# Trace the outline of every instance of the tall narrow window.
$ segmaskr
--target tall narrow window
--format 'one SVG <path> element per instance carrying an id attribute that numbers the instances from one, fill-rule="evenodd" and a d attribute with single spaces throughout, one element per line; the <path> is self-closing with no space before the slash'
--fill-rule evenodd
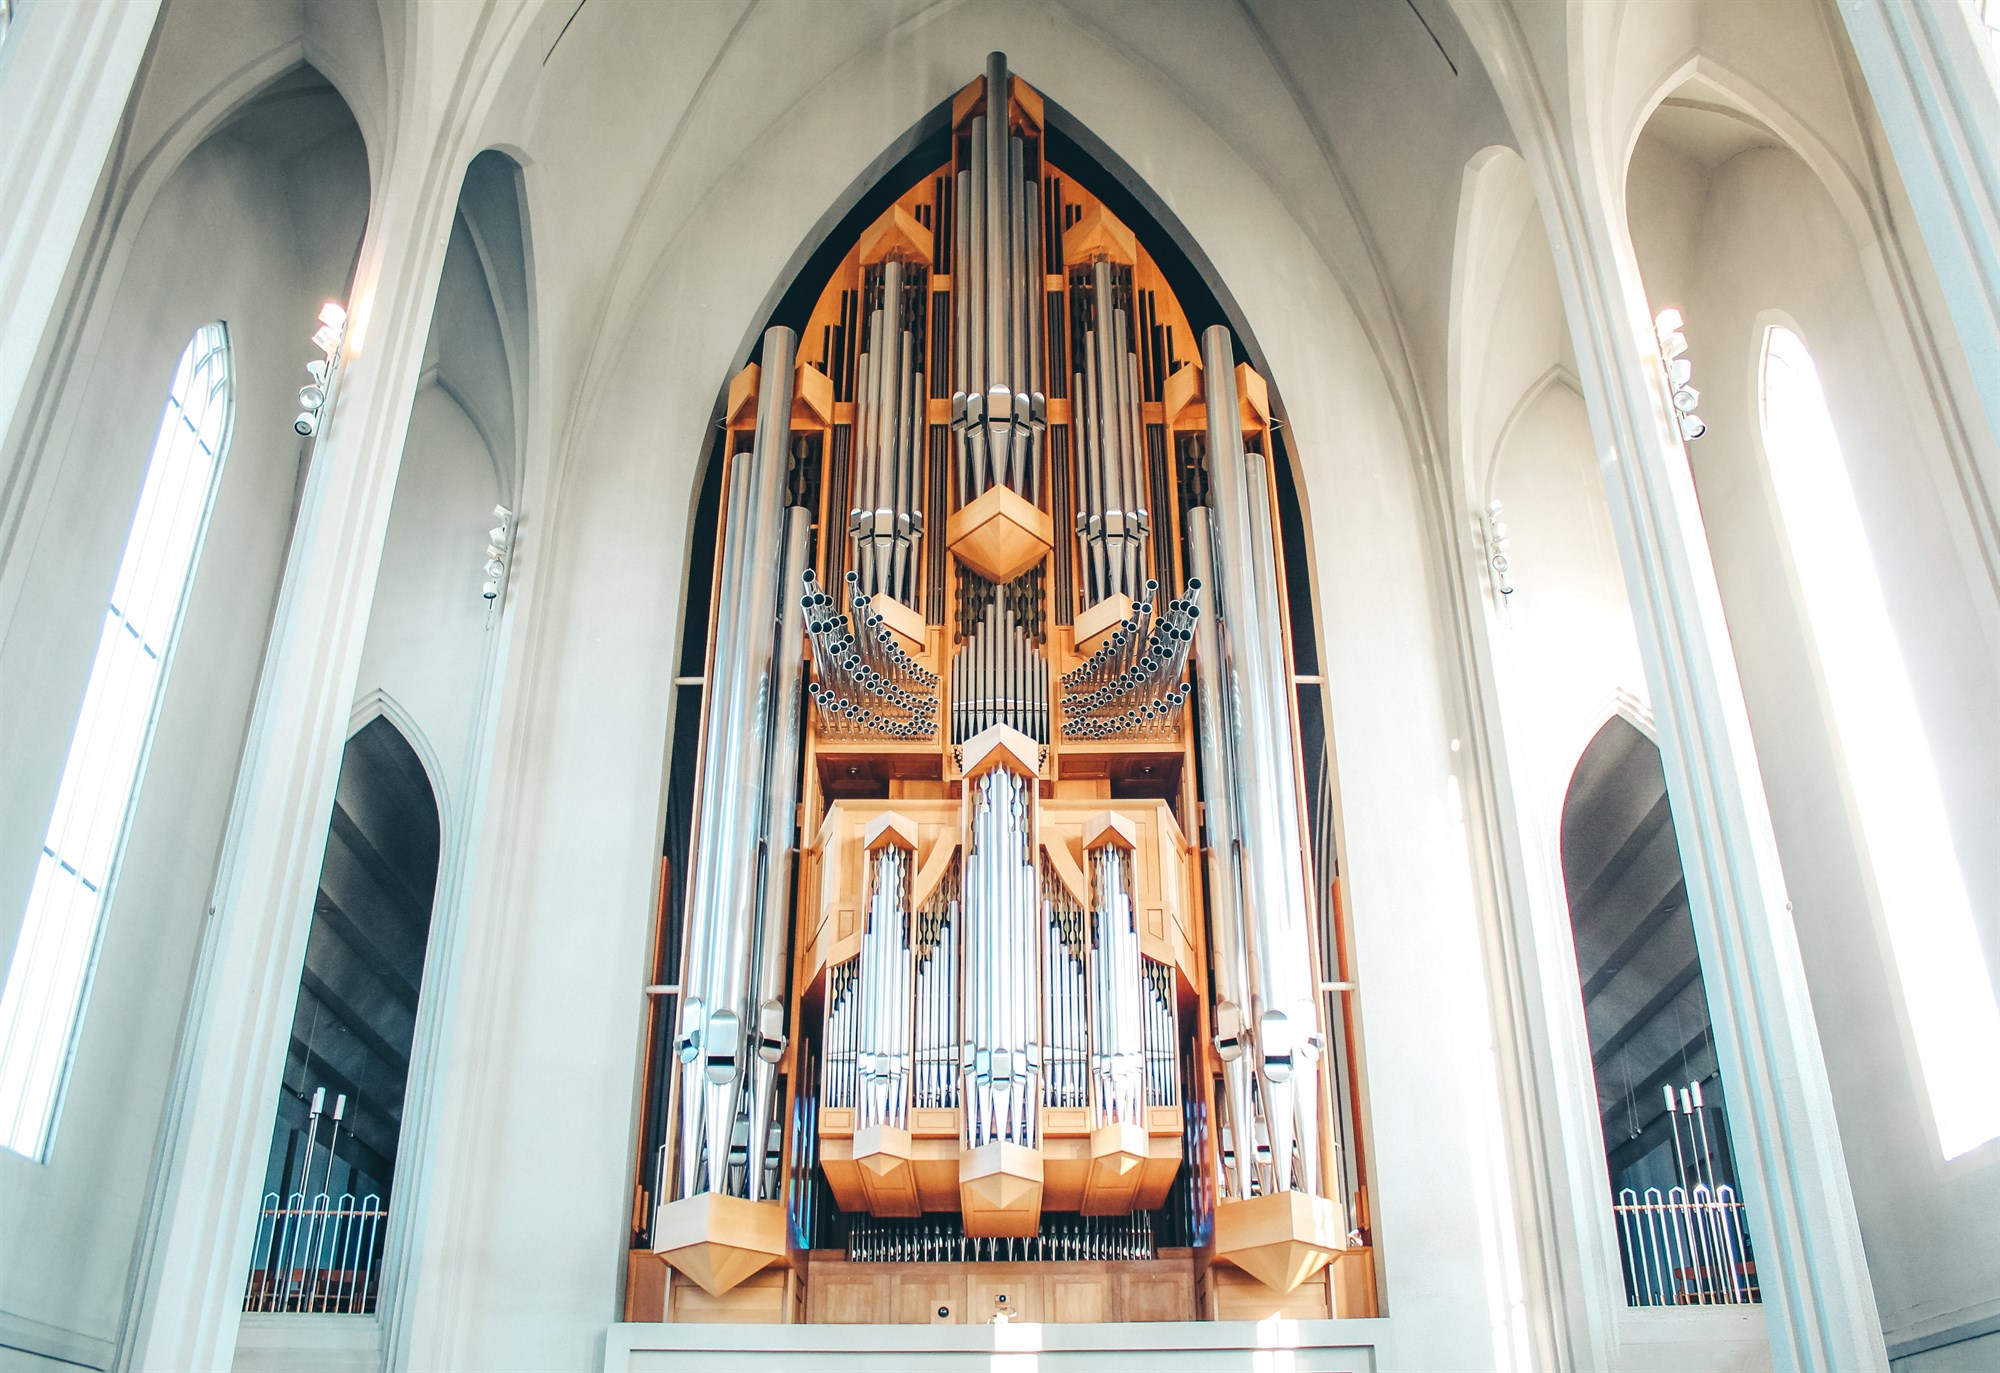
<path id="1" fill-rule="evenodd" d="M 2000 1014 L 1975 927 L 1933 759 L 1873 561 L 1855 496 L 1813 359 L 1797 333 L 1774 325 L 1765 333 L 1762 366 L 1762 430 L 1771 476 L 1856 804 L 1943 1154 L 1954 1158 L 2000 1134 L 2000 1089 L 1992 1066 L 2000 1060 Z"/>
<path id="2" fill-rule="evenodd" d="M 119 569 L 0 1004 L 0 1145 L 39 1161 L 47 1149 L 100 935 L 106 895 L 125 839 L 127 823 L 221 467 L 232 411 L 227 329 L 219 322 L 199 328 L 180 358 Z"/>

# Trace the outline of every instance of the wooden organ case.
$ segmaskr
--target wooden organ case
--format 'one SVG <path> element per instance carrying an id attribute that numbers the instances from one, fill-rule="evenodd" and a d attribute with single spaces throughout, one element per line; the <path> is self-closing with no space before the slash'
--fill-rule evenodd
<path id="1" fill-rule="evenodd" d="M 832 273 L 801 335 L 777 326 L 727 389 L 699 744 L 680 864 L 670 834 L 627 1319 L 807 1321 L 1139 1320 L 1376 1314 L 1349 1045 L 1335 885 L 1318 892 L 1297 709 L 1269 391 L 1220 324 L 1196 333 L 1145 243 L 1099 198 L 1045 160 L 1044 101 L 996 55 L 951 104 L 950 160 L 876 216 Z"/>

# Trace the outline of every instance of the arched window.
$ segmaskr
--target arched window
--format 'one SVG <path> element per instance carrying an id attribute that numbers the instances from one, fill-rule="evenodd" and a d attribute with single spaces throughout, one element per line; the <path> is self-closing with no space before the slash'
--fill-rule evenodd
<path id="1" fill-rule="evenodd" d="M 2000 1058 L 2000 1014 L 1975 927 L 1930 747 L 1880 584 L 1857 502 L 1814 361 L 1799 335 L 1776 325 L 1765 330 L 1761 366 L 1762 432 L 1770 474 L 1863 834 L 1866 860 L 1872 868 L 1944 1157 L 1955 1157 L 2000 1134 L 2000 1091 L 1992 1067 Z"/>
<path id="2" fill-rule="evenodd" d="M 113 879 L 228 440 L 232 403 L 227 330 L 219 321 L 199 328 L 180 357 L 118 572 L 0 1004 L 0 1145 L 39 1161 L 46 1153 L 102 925 L 107 890 Z"/>

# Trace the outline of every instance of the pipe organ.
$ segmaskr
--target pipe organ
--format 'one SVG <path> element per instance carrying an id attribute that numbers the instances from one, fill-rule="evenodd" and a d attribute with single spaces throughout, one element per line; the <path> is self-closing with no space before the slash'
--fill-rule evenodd
<path id="1" fill-rule="evenodd" d="M 650 1272 L 675 1274 L 660 1319 L 988 1319 L 979 1284 L 1041 1282 L 1046 1319 L 1374 1313 L 1351 1056 L 1336 905 L 1305 785 L 1269 390 L 1220 323 L 1199 333 L 1137 232 L 1049 160 L 1045 102 L 996 55 L 952 103 L 946 159 L 861 229 L 800 331 L 775 325 L 725 395 L 715 567 L 684 863 L 666 874 L 662 983 L 638 1191 Z M 1059 1315 L 1076 1293 L 1035 1265 L 1109 1265 L 1097 1316 Z M 970 1309 L 897 1296 L 909 1291 L 969 1293 Z"/>

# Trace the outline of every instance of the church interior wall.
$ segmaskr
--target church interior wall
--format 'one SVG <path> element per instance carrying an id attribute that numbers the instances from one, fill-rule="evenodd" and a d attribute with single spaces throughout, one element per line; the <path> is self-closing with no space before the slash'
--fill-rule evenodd
<path id="1" fill-rule="evenodd" d="M 0 821 L 7 849 L 5 940 L 13 942 L 32 874 L 21 860 L 37 853 L 73 729 L 102 616 L 176 361 L 196 326 L 221 318 L 229 327 L 236 402 L 232 434 L 174 662 L 187 669 L 170 676 L 114 887 L 116 916 L 106 924 L 54 1146 L 46 1165 L 0 1154 L 0 1209 L 11 1232 L 71 1235 L 37 1263 L 8 1263 L 0 1273 L 0 1321 L 20 1324 L 53 1350 L 107 1350 L 118 1332 L 168 1084 L 290 529 L 304 453 L 290 422 L 319 282 L 345 280 L 367 195 L 366 163 L 352 121 L 308 140 L 326 181 L 303 207 L 294 201 L 290 142 L 262 142 L 226 128 L 190 154 L 164 183 L 124 257 L 93 355 L 72 373 L 71 425 L 60 431 L 41 470 L 48 485 L 19 606 L 0 656 L 10 718 L 1 765 L 12 779 Z"/>
<path id="2" fill-rule="evenodd" d="M 508 852 L 504 873 L 481 878 L 506 942 L 468 948 L 455 1042 L 538 1103 L 505 1137 L 469 1129 L 480 1068 L 449 1085 L 439 1174 L 455 1252 L 494 1256 L 442 1277 L 456 1297 L 424 1306 L 410 1348 L 476 1348 L 502 1360 L 567 1359 L 617 1307 L 617 1236 L 632 1188 L 629 1137 L 642 1005 L 626 972 L 642 965 L 656 890 L 660 799 L 673 665 L 688 511 L 715 384 L 759 323 L 754 309 L 827 205 L 928 106 L 962 81 L 963 54 L 1006 43 L 1012 62 L 1140 172 L 1214 261 L 1285 393 L 1313 528 L 1342 786 L 1370 802 L 1347 812 L 1345 838 L 1358 930 L 1381 1214 L 1414 1217 L 1382 1232 L 1392 1309 L 1410 1313 L 1407 1357 L 1508 1331 L 1518 1314 L 1507 1303 L 1477 1313 L 1426 1293 L 1484 1289 L 1484 1271 L 1513 1264 L 1509 1195 L 1487 1171 L 1498 1147 L 1486 1083 L 1494 1053 L 1462 834 L 1451 817 L 1452 769 L 1423 511 L 1404 426 L 1326 254 L 1237 142 L 1196 120 L 1150 72 L 1052 10 L 1025 27 L 986 9 L 954 11 L 860 49 L 811 89 L 814 117 L 735 133 L 709 107 L 682 111 L 690 129 L 656 173 L 670 231 L 657 260 L 630 245 L 620 271 L 639 293 L 613 299 L 580 387 L 584 406 L 552 460 L 563 481 L 539 539 L 541 622 L 509 688 L 530 732 L 532 765 L 499 782 L 520 799 L 482 839 L 483 853 Z M 560 237 L 576 209 L 577 163 L 555 155 L 564 126 L 588 112 L 547 96 L 537 110 L 557 131 L 496 121 L 495 139 L 528 151 L 533 202 L 559 207 L 535 221 L 540 242 Z M 579 269 L 542 253 L 538 281 L 555 338 L 577 329 L 579 298 L 555 278 Z M 721 86 L 791 89 L 729 54 L 712 78 Z M 549 1158 L 565 1159 L 567 1185 L 559 1204 L 535 1182 Z M 1432 1129 L 1440 1090 L 1468 1128 Z M 1431 1178 L 1482 1178 L 1462 1194 L 1439 1196 Z M 533 1274 L 503 1258 L 533 1250 L 550 1259 Z M 616 37 L 578 28 L 578 54 Z M 501 1211 L 485 1201 L 503 1193 L 524 1201 Z"/>
<path id="3" fill-rule="evenodd" d="M 392 1366 L 594 1367 L 621 1312 L 649 960 L 695 494 L 722 378 L 744 362 L 783 281 L 895 146 L 989 48 L 1116 153 L 1200 248 L 1282 401 L 1308 527 L 1341 798 L 1341 861 L 1353 927 L 1383 1323 L 1361 1332 L 1391 1367 L 1529 1366 L 1534 1302 L 1520 1199 L 1528 1158 L 1501 1094 L 1519 1068 L 1494 960 L 1474 723 L 1479 654 L 1491 653 L 1510 815 L 1524 836 L 1546 998 L 1564 992 L 1555 822 L 1569 768 L 1611 708 L 1643 716 L 1648 693 L 1555 253 L 1517 159 L 1506 223 L 1470 248 L 1459 233 L 1468 158 L 1514 139 L 1473 47 L 1444 3 L 1381 15 L 1280 2 L 1156 23 L 1148 3 L 764 4 L 544 10 L 478 135 L 517 154 L 537 250 L 469 175 L 428 334 L 354 694 L 391 697 L 432 763 L 448 836 L 405 1154 L 414 1159 L 383 1309 Z M 1795 322 L 1821 364 L 1940 768 L 1988 958 L 2000 970 L 1999 612 L 1952 476 L 1962 358 L 1919 356 L 1881 264 L 1915 247 L 1856 240 L 1856 224 L 1901 193 L 1871 181 L 1869 123 L 1832 13 L 1811 1 L 1644 3 L 1518 4 L 1578 144 L 1622 199 L 1651 303 L 1684 308 L 1709 434 L 1690 448 L 1889 1339 L 2000 1314 L 2000 1264 L 1979 1225 L 2000 1200 L 2000 1145 L 1940 1162 L 1755 439 L 1757 335 L 1772 310 Z M 287 422 L 318 301 L 342 296 L 403 89 L 401 5 L 169 0 L 127 127 L 150 208 L 118 254 L 40 467 L 33 552 L 0 554 L 15 612 L 1 624 L 0 800 L 0 945 L 11 944 L 172 361 L 198 323 L 229 322 L 239 398 L 233 441 L 125 853 L 54 1154 L 41 1166 L 0 1151 L 0 1233 L 68 1235 L 45 1263 L 0 1265 L 0 1340 L 104 1367 L 119 1335 L 204 924 L 307 458 Z M 187 136 L 243 71 L 279 73 L 306 55 L 336 83 L 349 122 L 325 139 Z M 1619 1312 L 1619 1368 L 1764 1367 L 1762 1315 Z M 1815 134 L 1812 165 L 1762 124 L 1708 107 L 1661 137 L 1651 107 L 1694 54 Z M 374 1367 L 377 1337 L 317 1340 L 266 1320 L 245 1323 L 236 1367 Z M 1517 594 L 1458 611 L 1450 587 L 1484 557 L 1479 511 L 1497 497 L 1510 527 Z M 496 500 L 522 512 L 522 544 L 500 607 L 478 597 L 480 546 Z M 1591 1090 L 1580 1008 L 1557 1005 L 1554 1068 L 1573 1097 Z M 1971 1343 L 1897 1362 L 1908 1373 L 1964 1368 Z M 1711 119 L 1762 132 L 1714 161 Z M 1482 254 L 1476 309 L 1453 287 L 1468 252 Z M 1601 1162 L 1601 1140 L 1576 1135 L 1551 1150 Z M 291 76 L 273 89 L 322 105 L 331 93 Z"/>
<path id="4" fill-rule="evenodd" d="M 1629 191 L 1635 246 L 1653 303 L 1682 305 L 1709 433 L 1688 446 L 1793 905 L 1862 1223 L 1871 1254 L 1903 1256 L 1872 1268 L 1889 1341 L 1942 1318 L 1976 1313 L 1998 1280 L 1984 1236 L 1969 1218 L 1993 1206 L 2000 1178 L 1992 1145 L 1948 1164 L 1939 1155 L 1879 905 L 1860 855 L 1864 843 L 1854 812 L 1759 445 L 1758 370 L 1764 325 L 1789 322 L 1818 360 L 1870 542 L 1867 550 L 1879 572 L 1954 823 L 1954 839 L 1989 962 L 1999 941 L 1991 834 L 2000 821 L 1989 763 L 1999 745 L 1994 653 L 1982 623 L 1990 612 L 1960 557 L 1937 554 L 1961 548 L 1940 482 L 1937 412 L 1908 386 L 1907 340 L 1878 314 L 1851 231 L 1817 177 L 1798 156 L 1765 135 L 1710 166 L 1674 140 L 1647 134 L 1635 149 Z"/>

